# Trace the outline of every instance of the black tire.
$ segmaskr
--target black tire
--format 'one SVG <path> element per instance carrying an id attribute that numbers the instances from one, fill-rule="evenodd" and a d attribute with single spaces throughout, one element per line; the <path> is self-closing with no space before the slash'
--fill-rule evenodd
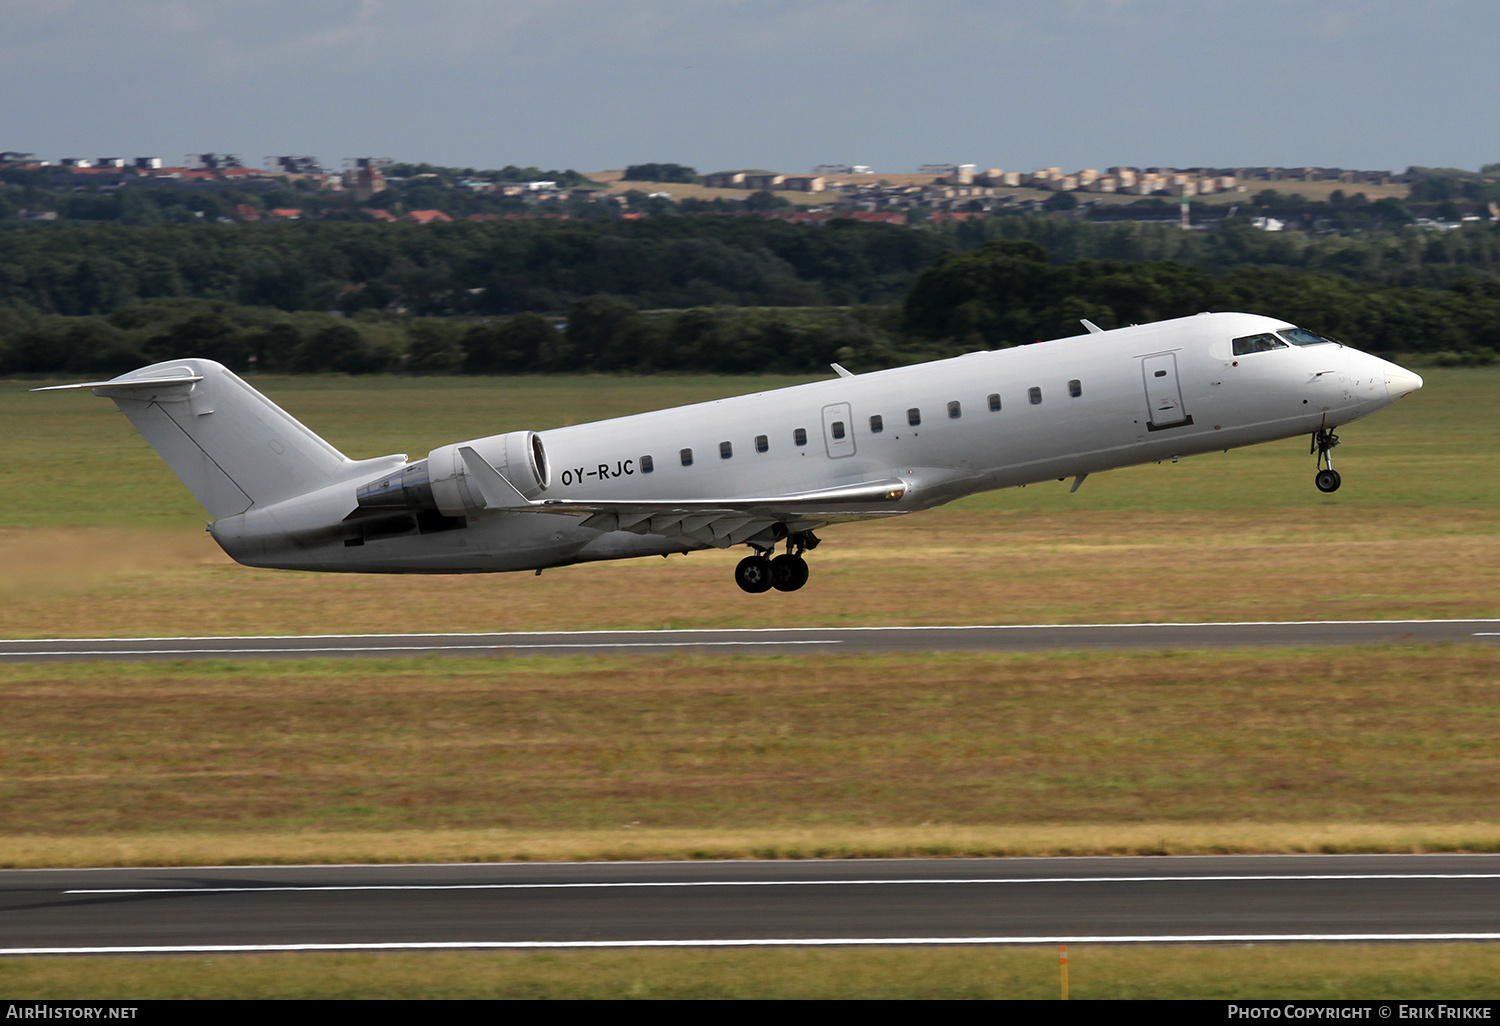
<path id="1" fill-rule="evenodd" d="M 1329 469 L 1318 472 L 1315 478 L 1316 487 L 1322 492 L 1329 493 L 1337 491 L 1341 483 L 1341 476 L 1335 470 Z"/>
<path id="2" fill-rule="evenodd" d="M 807 582 L 809 575 L 809 566 L 802 557 L 792 554 L 783 554 L 770 561 L 773 585 L 778 591 L 789 592 L 798 590 Z"/>
<path id="3" fill-rule="evenodd" d="M 771 561 L 761 555 L 752 555 L 741 560 L 735 570 L 735 581 L 742 590 L 749 593 L 762 593 L 771 589 L 773 585 L 773 573 Z"/>

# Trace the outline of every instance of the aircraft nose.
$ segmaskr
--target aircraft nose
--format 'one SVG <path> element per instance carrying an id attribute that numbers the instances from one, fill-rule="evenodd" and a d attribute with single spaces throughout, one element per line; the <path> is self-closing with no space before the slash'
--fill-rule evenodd
<path id="1" fill-rule="evenodd" d="M 1422 388 L 1423 380 L 1420 376 L 1395 364 L 1387 364 L 1386 375 L 1386 381 L 1389 399 L 1393 402 Z"/>

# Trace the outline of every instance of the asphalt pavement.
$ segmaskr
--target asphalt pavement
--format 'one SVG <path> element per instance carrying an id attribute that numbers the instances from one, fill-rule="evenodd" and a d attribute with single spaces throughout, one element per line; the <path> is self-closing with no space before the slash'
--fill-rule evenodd
<path id="1" fill-rule="evenodd" d="M 682 652 L 847 652 L 862 653 L 940 651 L 1007 652 L 1075 650 L 1143 650 L 1391 644 L 1459 644 L 1500 642 L 1500 620 L 1353 620 L 1286 622 L 935 626 L 477 633 L 0 640 L 0 662 L 92 660 L 171 660 L 236 657 L 253 658 L 361 657 L 402 655 L 611 654 Z"/>
<path id="2" fill-rule="evenodd" d="M 255 867 L 0 871 L 0 954 L 519 947 L 1239 942 L 1500 939 L 1500 855 L 1182 857 Z"/>

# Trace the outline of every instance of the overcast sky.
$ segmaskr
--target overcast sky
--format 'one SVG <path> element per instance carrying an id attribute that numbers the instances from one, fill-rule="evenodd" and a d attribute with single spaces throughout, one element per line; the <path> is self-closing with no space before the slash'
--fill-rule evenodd
<path id="1" fill-rule="evenodd" d="M 235 152 L 255 165 L 267 154 L 313 154 L 334 167 L 345 156 L 370 155 L 479 168 L 514 164 L 596 171 L 644 161 L 676 161 L 705 171 L 752 166 L 799 173 L 818 163 L 863 163 L 894 174 L 928 162 L 958 162 L 1017 170 L 1135 165 L 1316 165 L 1399 170 L 1414 164 L 1476 168 L 1500 160 L 1500 4 L 1492 0 L 439 0 L 0 0 L 0 148 L 33 152 L 42 158 L 159 155 L 174 163 L 189 151 Z"/>

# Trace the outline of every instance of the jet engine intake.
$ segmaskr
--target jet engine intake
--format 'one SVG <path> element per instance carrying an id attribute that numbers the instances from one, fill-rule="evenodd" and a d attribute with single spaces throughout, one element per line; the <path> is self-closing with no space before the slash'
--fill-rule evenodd
<path id="1" fill-rule="evenodd" d="M 448 517 L 476 515 L 486 508 L 480 487 L 468 481 L 468 470 L 459 452 L 459 448 L 471 448 L 527 497 L 532 498 L 549 485 L 549 468 L 544 446 L 539 436 L 533 431 L 519 431 L 445 446 L 431 451 L 427 458 L 407 464 L 357 488 L 356 503 L 364 510 L 436 511 Z"/>
<path id="2" fill-rule="evenodd" d="M 539 436 L 533 431 L 518 431 L 472 441 L 443 446 L 430 452 L 427 461 L 431 490 L 437 509 L 447 516 L 475 515 L 487 508 L 482 491 L 476 482 L 471 482 L 460 448 L 470 448 L 528 498 L 533 498 L 550 484 L 550 471 L 544 447 Z"/>

